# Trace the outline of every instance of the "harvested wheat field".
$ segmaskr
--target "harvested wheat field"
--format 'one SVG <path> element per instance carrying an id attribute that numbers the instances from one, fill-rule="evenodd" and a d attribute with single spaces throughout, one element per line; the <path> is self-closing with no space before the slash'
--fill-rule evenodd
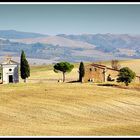
<path id="1" fill-rule="evenodd" d="M 130 84 L 129 88 L 124 89 L 124 85 L 119 85 L 120 87 L 103 86 L 99 86 L 94 83 L 83 83 L 83 84 L 75 82 L 73 83 L 58 83 L 57 81 L 62 78 L 62 73 L 54 73 L 52 64 L 48 66 L 37 66 L 31 67 L 31 75 L 27 82 L 23 84 L 22 79 L 19 84 L 14 84 L 0 85 L 0 125 L 1 123 L 0 132 L 0 136 L 136 136 L 140 135 L 140 83 L 135 84 L 135 83 Z M 78 78 L 78 68 L 79 64 L 75 64 L 75 68 L 73 69 L 71 73 L 66 74 L 66 81 L 76 81 Z M 129 61 L 121 61 L 121 65 L 126 66 L 131 66 L 136 73 L 140 70 L 134 66 L 134 62 L 139 62 L 139 60 L 131 60 Z M 110 66 L 109 62 L 106 63 Z"/>
<path id="2" fill-rule="evenodd" d="M 125 136 L 140 135 L 140 92 L 138 91 L 127 89 L 121 89 L 114 87 L 108 87 L 98 86 L 94 84 L 86 83 L 88 84 L 74 83 L 51 83 L 25 83 L 4 85 L 0 85 L 0 125 L 1 123 L 0 132 L 0 136 L 114 136 L 112 135 L 121 136 Z"/>

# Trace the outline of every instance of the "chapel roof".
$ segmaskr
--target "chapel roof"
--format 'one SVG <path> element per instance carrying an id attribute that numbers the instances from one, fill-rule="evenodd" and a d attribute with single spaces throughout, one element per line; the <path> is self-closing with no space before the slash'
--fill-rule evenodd
<path id="1" fill-rule="evenodd" d="M 11 57 L 6 57 L 6 60 L 5 58 L 4 62 L 1 63 L 1 65 L 6 65 L 17 64 L 19 63 L 11 59 Z"/>

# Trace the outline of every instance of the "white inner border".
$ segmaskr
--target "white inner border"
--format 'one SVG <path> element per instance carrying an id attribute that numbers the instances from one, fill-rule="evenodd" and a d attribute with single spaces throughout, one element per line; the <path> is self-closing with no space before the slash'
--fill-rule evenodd
<path id="1" fill-rule="evenodd" d="M 101 4 L 108 5 L 117 5 L 115 4 L 120 5 L 135 5 L 140 4 L 140 2 L 0 2 L 0 5 L 10 5 L 8 4 L 15 5 L 19 5 L 23 4 L 30 5 L 41 5 L 45 4 L 52 5 L 58 4 L 56 5 L 66 5 L 70 4 L 75 5 L 91 5 L 89 4 L 98 5 L 103 5 Z M 112 137 L 117 138 L 140 138 L 140 136 L 0 136 L 0 138 L 114 138 Z"/>

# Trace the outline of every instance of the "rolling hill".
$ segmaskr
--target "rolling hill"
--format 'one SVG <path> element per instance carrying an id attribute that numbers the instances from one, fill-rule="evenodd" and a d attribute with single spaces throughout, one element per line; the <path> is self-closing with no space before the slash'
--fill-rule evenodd
<path id="1" fill-rule="evenodd" d="M 128 89 L 124 89 L 115 87 L 98 86 L 97 84 L 93 83 L 58 83 L 57 80 L 62 77 L 62 73 L 55 73 L 52 68 L 52 65 L 49 66 L 35 66 L 31 67 L 31 77 L 27 81 L 27 83 L 22 83 L 14 84 L 10 84 L 6 85 L 0 84 L 1 91 L 0 98 L 0 124 L 1 122 L 0 136 L 139 136 L 140 134 L 140 87 L 138 83 L 136 90 L 131 83 Z M 69 80 L 72 78 L 76 80 L 78 78 L 77 67 L 74 68 L 71 73 L 66 74 L 66 79 Z M 138 63 L 136 59 L 131 61 L 122 61 L 122 65 L 132 66 L 135 71 L 134 63 L 136 66 Z M 140 69 L 138 67 L 137 71 Z"/>
<path id="2" fill-rule="evenodd" d="M 46 37 L 34 38 L 22 39 L 18 39 L 14 41 L 28 44 L 39 43 L 37 42 L 45 44 L 59 45 L 61 48 L 61 46 L 64 47 L 64 46 L 74 48 L 78 48 L 93 49 L 95 46 L 93 44 L 85 43 L 87 42 L 73 40 L 58 36 L 50 36 Z"/>
<path id="3" fill-rule="evenodd" d="M 139 104 L 140 96 L 139 91 L 123 89 L 118 89 L 111 87 L 101 87 L 91 84 L 84 84 L 76 83 L 72 84 L 68 83 L 66 84 L 54 83 L 56 84 L 48 83 L 30 83 L 26 84 L 20 83 L 21 84 L 9 85 L 0 85 L 1 90 L 0 99 L 0 116 L 1 124 L 0 135 L 3 136 L 139 136 L 140 132 L 140 102 Z"/>
<path id="4" fill-rule="evenodd" d="M 0 30 L 0 56 L 4 56 L 6 54 L 12 54 L 13 57 L 19 57 L 22 49 L 23 50 L 24 50 L 29 58 L 34 59 L 34 58 L 41 59 L 46 59 L 50 61 L 51 63 L 51 60 L 62 61 L 78 62 L 83 61 L 99 61 L 103 60 L 120 59 L 125 59 L 140 58 L 140 35 L 120 34 L 91 34 L 71 35 L 61 34 L 52 36 L 33 33 L 21 32 L 12 30 L 8 30 L 4 31 Z"/>
<path id="5" fill-rule="evenodd" d="M 108 33 L 106 34 L 90 34 L 74 35 L 69 35 L 61 34 L 57 36 L 59 36 L 74 40 L 76 40 L 86 42 L 92 44 L 94 44 L 95 45 L 97 50 L 100 50 L 106 52 L 119 52 L 121 56 L 121 49 L 135 50 L 135 52 L 138 52 L 140 49 L 140 35 L 136 35 L 122 34 L 112 34 Z"/>

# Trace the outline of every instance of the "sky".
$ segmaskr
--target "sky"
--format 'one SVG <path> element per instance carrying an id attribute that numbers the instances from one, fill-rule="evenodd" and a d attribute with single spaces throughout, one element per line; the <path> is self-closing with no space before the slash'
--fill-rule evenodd
<path id="1" fill-rule="evenodd" d="M 89 34 L 106 33 L 125 34 L 129 33 L 130 34 L 140 34 L 140 4 L 133 4 L 128 5 L 116 4 L 87 4 L 82 5 L 80 4 L 44 4 L 40 5 L 40 4 L 36 5 L 32 4 L 33 5 L 25 4 L 0 4 L 0 30 L 15 30 L 29 32 L 33 32 L 46 34 L 50 35 L 63 34 Z"/>

